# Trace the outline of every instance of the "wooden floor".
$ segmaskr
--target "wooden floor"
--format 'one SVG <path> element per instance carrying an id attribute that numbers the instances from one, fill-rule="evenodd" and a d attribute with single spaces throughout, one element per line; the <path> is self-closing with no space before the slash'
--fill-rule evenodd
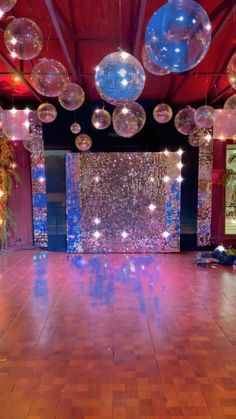
<path id="1" fill-rule="evenodd" d="M 105 419 L 208 418 L 236 418 L 236 271 L 232 267 L 212 269 L 195 267 L 192 261 L 194 254 L 166 255 L 105 255 L 71 256 L 61 253 L 36 253 L 32 251 L 19 251 L 0 257 L 0 418 L 61 419 Z"/>

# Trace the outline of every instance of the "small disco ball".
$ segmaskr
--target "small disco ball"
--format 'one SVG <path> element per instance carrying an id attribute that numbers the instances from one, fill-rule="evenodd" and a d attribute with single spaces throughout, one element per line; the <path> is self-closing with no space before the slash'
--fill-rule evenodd
<path id="1" fill-rule="evenodd" d="M 227 72 L 228 74 L 228 80 L 231 85 L 235 90 L 236 88 L 236 53 L 234 53 L 230 60 L 228 64 Z"/>
<path id="2" fill-rule="evenodd" d="M 197 126 L 197 127 L 202 128 L 211 128 L 216 120 L 216 115 L 215 110 L 213 107 L 206 105 L 199 107 L 196 111 L 194 115 L 194 119 Z"/>
<path id="3" fill-rule="evenodd" d="M 17 1 L 18 0 L 0 0 L 0 17 L 1 19 L 2 15 L 11 10 L 15 5 Z"/>
<path id="4" fill-rule="evenodd" d="M 153 117 L 157 123 L 166 123 L 170 121 L 173 115 L 173 112 L 171 107 L 167 104 L 161 103 L 156 106 L 153 111 Z"/>
<path id="5" fill-rule="evenodd" d="M 28 139 L 24 140 L 23 139 L 23 144 L 24 148 L 32 154 L 36 154 L 43 150 L 43 141 L 41 137 L 37 137 L 37 136 L 35 137 L 29 137 Z"/>
<path id="6" fill-rule="evenodd" d="M 87 151 L 91 148 L 92 144 L 92 139 L 86 134 L 81 134 L 76 137 L 75 144 L 78 150 L 83 151 Z"/>
<path id="7" fill-rule="evenodd" d="M 107 128 L 110 126 L 111 122 L 111 117 L 110 113 L 106 110 L 102 108 L 103 109 L 97 109 L 93 112 L 91 120 L 93 125 L 96 129 L 102 130 Z"/>
<path id="8" fill-rule="evenodd" d="M 73 134 L 79 134 L 81 132 L 81 128 L 80 124 L 79 124 L 76 122 L 75 122 L 71 125 L 70 129 Z"/>
<path id="9" fill-rule="evenodd" d="M 227 99 L 224 105 L 224 109 L 233 110 L 235 110 L 236 108 L 236 94 L 233 95 Z"/>
<path id="10" fill-rule="evenodd" d="M 44 103 L 40 105 L 37 110 L 37 115 L 39 120 L 45 123 L 49 123 L 53 122 L 56 118 L 57 116 L 57 112 L 56 107 L 49 103 Z"/>
<path id="11" fill-rule="evenodd" d="M 146 115 L 144 110 L 142 106 L 136 102 L 131 102 L 122 105 L 118 105 L 115 109 L 112 116 L 113 127 L 115 131 L 119 136 L 127 138 L 131 138 L 140 131 L 143 127 L 145 123 L 146 119 Z"/>
<path id="12" fill-rule="evenodd" d="M 135 57 L 124 51 L 118 51 L 105 56 L 96 69 L 95 79 L 96 87 L 100 95 L 105 101 L 114 105 L 131 101 L 135 101 L 141 94 L 143 90 L 145 82 L 145 75 L 143 67 Z"/>
<path id="13" fill-rule="evenodd" d="M 194 116 L 196 110 L 195 109 L 190 107 L 186 107 L 178 112 L 175 118 L 175 126 L 178 132 L 179 132 L 184 135 L 189 135 L 193 132 L 196 127 Z"/>
<path id="14" fill-rule="evenodd" d="M 144 45 L 142 49 L 142 60 L 144 68 L 150 73 L 154 75 L 161 76 L 163 76 L 169 74 L 170 72 L 169 70 L 162 68 L 158 66 L 152 61 L 147 52 L 146 45 Z"/>
<path id="15" fill-rule="evenodd" d="M 33 68 L 32 73 L 32 77 L 33 87 L 41 94 L 48 97 L 58 97 L 62 92 L 65 88 L 69 81 L 69 77 L 66 68 L 59 61 L 52 59 L 42 58 Z"/>
<path id="16" fill-rule="evenodd" d="M 70 111 L 75 110 L 81 107 L 84 102 L 85 98 L 85 95 L 83 90 L 78 84 L 74 83 L 68 83 L 65 87 L 65 88 L 58 98 L 59 102 L 63 108 Z"/>
<path id="17" fill-rule="evenodd" d="M 206 131 L 203 129 L 199 128 L 195 128 L 195 130 L 189 135 L 188 140 L 189 144 L 194 147 L 198 147 L 202 145 L 206 142 Z"/>
<path id="18" fill-rule="evenodd" d="M 4 40 L 6 47 L 13 57 L 23 60 L 30 60 L 38 56 L 41 51 L 43 47 L 43 37 L 42 33 L 40 29 L 36 23 L 30 19 L 26 18 L 15 18 L 6 28 L 4 32 Z"/>
<path id="19" fill-rule="evenodd" d="M 154 13 L 147 26 L 145 41 L 147 52 L 153 62 L 160 67 L 168 70 L 171 72 L 183 72 L 193 68 L 201 62 L 205 56 L 211 44 L 211 23 L 207 14 L 200 4 L 192 0 L 170 0 Z"/>

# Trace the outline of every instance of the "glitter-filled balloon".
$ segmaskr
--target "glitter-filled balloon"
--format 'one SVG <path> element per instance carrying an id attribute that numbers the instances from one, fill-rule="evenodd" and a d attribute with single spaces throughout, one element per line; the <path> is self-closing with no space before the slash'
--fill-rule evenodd
<path id="1" fill-rule="evenodd" d="M 17 1 L 18 0 L 0 0 L 0 18 L 1 18 L 3 14 L 11 10 L 15 5 Z"/>
<path id="2" fill-rule="evenodd" d="M 103 109 L 97 109 L 93 112 L 91 120 L 93 125 L 96 129 L 102 130 L 105 129 L 110 126 L 111 122 L 111 117 L 110 113 L 106 110 L 102 108 Z"/>
<path id="3" fill-rule="evenodd" d="M 91 148 L 92 144 L 92 139 L 86 134 L 81 134 L 77 136 L 75 140 L 75 144 L 78 150 L 83 151 L 87 151 Z"/>
<path id="4" fill-rule="evenodd" d="M 228 64 L 227 72 L 228 74 L 228 78 L 229 82 L 234 89 L 236 89 L 236 53 L 234 53 L 230 60 Z"/>
<path id="5" fill-rule="evenodd" d="M 194 147 L 198 147 L 202 145 L 206 142 L 206 132 L 204 129 L 196 128 L 195 129 L 189 136 L 188 141 L 190 145 Z"/>
<path id="6" fill-rule="evenodd" d="M 24 111 L 17 110 L 13 108 L 13 110 L 8 110 L 4 112 L 4 118 L 2 124 L 2 129 L 6 136 L 7 136 L 13 141 L 21 141 L 28 137 L 29 133 L 29 123 L 28 118 Z"/>
<path id="7" fill-rule="evenodd" d="M 13 57 L 23 60 L 30 60 L 36 57 L 41 52 L 43 45 L 43 37 L 42 33 L 40 29 L 36 23 L 30 19 L 26 18 L 16 18 L 7 26 L 4 32 L 4 39 L 6 47 Z"/>
<path id="8" fill-rule="evenodd" d="M 60 103 L 63 108 L 70 111 L 75 110 L 82 106 L 82 103 L 83 105 L 85 99 L 85 95 L 83 90 L 78 84 L 74 83 L 68 83 L 63 91 L 58 98 L 58 99 Z"/>
<path id="9" fill-rule="evenodd" d="M 40 105 L 37 110 L 37 115 L 39 120 L 45 123 L 50 123 L 54 121 L 56 119 L 57 115 L 57 111 L 54 105 L 53 105 L 49 103 L 44 103 Z"/>
<path id="10" fill-rule="evenodd" d="M 75 134 L 79 134 L 81 132 L 81 128 L 80 124 L 79 124 L 76 122 L 74 122 L 71 126 L 70 128 L 72 133 Z"/>
<path id="11" fill-rule="evenodd" d="M 186 107 L 178 112 L 175 118 L 175 126 L 178 132 L 182 133 L 184 135 L 189 135 L 193 132 L 196 127 L 195 121 L 194 119 L 195 109 L 190 107 Z"/>
<path id="12" fill-rule="evenodd" d="M 149 22 L 146 31 L 146 35 L 145 42 L 148 54 L 153 62 L 160 67 L 168 70 L 171 72 L 184 72 L 194 67 L 201 62 L 210 47 L 212 30 L 210 21 L 206 12 L 200 4 L 192 0 L 170 0 L 154 13 Z"/>
<path id="13" fill-rule="evenodd" d="M 142 59 L 143 65 L 148 72 L 154 75 L 161 76 L 163 76 L 169 74 L 170 72 L 169 70 L 159 67 L 152 61 L 148 54 L 146 49 L 146 45 L 144 45 L 142 51 Z"/>
<path id="14" fill-rule="evenodd" d="M 195 122 L 198 128 L 211 128 L 216 120 L 216 114 L 214 108 L 210 106 L 206 105 L 199 107 L 196 111 L 194 117 Z"/>
<path id="15" fill-rule="evenodd" d="M 43 150 L 43 141 L 41 137 L 37 137 L 38 136 L 34 137 L 30 137 L 27 139 L 23 141 L 23 145 L 25 149 L 29 151 L 30 153 L 35 154 L 36 154 Z"/>
<path id="16" fill-rule="evenodd" d="M 118 105 L 115 109 L 112 116 L 113 127 L 115 131 L 119 136 L 127 138 L 131 138 L 140 131 L 143 127 L 145 123 L 146 119 L 146 115 L 144 110 L 142 106 L 135 102 L 131 102 L 123 105 Z"/>
<path id="17" fill-rule="evenodd" d="M 60 95 L 65 88 L 69 81 L 69 77 L 66 69 L 59 61 L 52 59 L 43 58 L 33 67 L 32 74 L 32 80 L 34 88 L 41 94 L 48 97 L 56 97 Z"/>
<path id="18" fill-rule="evenodd" d="M 226 101 L 224 105 L 224 109 L 230 109 L 235 110 L 236 108 L 236 94 L 235 94 L 231 96 L 226 100 Z"/>
<path id="19" fill-rule="evenodd" d="M 103 99 L 109 103 L 114 104 L 118 104 L 136 100 L 141 94 L 143 90 L 145 82 L 145 75 L 143 67 L 135 57 L 124 51 L 119 51 L 110 54 L 103 58 L 103 59 L 97 67 L 95 76 L 96 88 Z"/>
<path id="20" fill-rule="evenodd" d="M 173 115 L 173 112 L 171 108 L 168 104 L 162 103 L 156 106 L 153 111 L 153 118 L 159 123 L 166 123 L 170 121 Z"/>

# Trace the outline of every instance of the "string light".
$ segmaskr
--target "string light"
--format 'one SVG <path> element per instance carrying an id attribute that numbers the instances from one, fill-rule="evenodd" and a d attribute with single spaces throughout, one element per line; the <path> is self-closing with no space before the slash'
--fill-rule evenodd
<path id="1" fill-rule="evenodd" d="M 175 179 L 180 183 L 184 180 L 182 177 L 183 176 L 180 176 Z"/>
<path id="2" fill-rule="evenodd" d="M 29 115 L 30 111 L 30 110 L 27 106 L 24 110 L 24 112 L 27 114 L 25 115 Z"/>
<path id="3" fill-rule="evenodd" d="M 180 169 L 180 171 L 183 167 L 182 161 L 181 163 L 180 161 L 177 165 L 178 169 Z"/>
<path id="4" fill-rule="evenodd" d="M 95 224 L 97 225 L 101 223 L 101 220 L 99 218 L 95 218 L 94 221 Z"/>
<path id="5" fill-rule="evenodd" d="M 4 193 L 1 189 L 0 191 L 0 199 L 3 195 L 4 197 Z"/>
<path id="6" fill-rule="evenodd" d="M 151 212 L 152 212 L 156 209 L 156 205 L 151 203 L 148 207 Z"/>
<path id="7" fill-rule="evenodd" d="M 99 231 L 95 231 L 93 234 L 93 235 L 96 239 L 100 238 L 101 234 Z"/>
<path id="8" fill-rule="evenodd" d="M 164 155 L 167 156 L 169 155 L 169 151 L 167 149 L 164 151 Z"/>
<path id="9" fill-rule="evenodd" d="M 121 234 L 124 239 L 128 237 L 128 233 L 125 231 L 124 230 Z"/>
<path id="10" fill-rule="evenodd" d="M 11 110 L 12 115 L 15 116 L 17 112 L 17 109 L 13 106 Z"/>
<path id="11" fill-rule="evenodd" d="M 167 239 L 170 235 L 170 233 L 166 231 L 162 233 L 163 238 Z"/>
<path id="12" fill-rule="evenodd" d="M 182 156 L 182 155 L 184 151 L 181 149 L 180 148 L 177 152 L 178 155 L 181 156 Z"/>
<path id="13" fill-rule="evenodd" d="M 164 178 L 163 179 L 165 183 L 168 183 L 170 181 L 170 177 L 168 176 L 164 176 Z"/>

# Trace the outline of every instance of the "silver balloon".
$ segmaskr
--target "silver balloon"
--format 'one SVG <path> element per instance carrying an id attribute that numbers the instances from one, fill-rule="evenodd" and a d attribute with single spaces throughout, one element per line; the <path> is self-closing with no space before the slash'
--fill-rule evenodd
<path id="1" fill-rule="evenodd" d="M 102 130 L 107 128 L 110 126 L 111 122 L 111 117 L 110 113 L 106 110 L 102 108 L 103 109 L 97 109 L 93 112 L 91 120 L 93 125 L 96 129 Z"/>
<path id="2" fill-rule="evenodd" d="M 146 119 L 146 115 L 144 110 L 142 106 L 136 102 L 130 102 L 123 105 L 118 105 L 115 109 L 112 116 L 113 127 L 115 131 L 119 136 L 127 138 L 131 138 L 140 131 L 143 127 L 145 123 Z"/>
<path id="3" fill-rule="evenodd" d="M 72 133 L 75 134 L 79 134 L 81 132 L 81 128 L 80 124 L 79 124 L 76 122 L 74 122 L 71 126 L 70 128 Z"/>
<path id="4" fill-rule="evenodd" d="M 196 126 L 196 124 L 194 118 L 195 113 L 195 109 L 190 107 L 186 107 L 178 112 L 175 118 L 175 126 L 178 132 L 179 132 L 184 135 L 189 135 L 195 130 Z"/>

